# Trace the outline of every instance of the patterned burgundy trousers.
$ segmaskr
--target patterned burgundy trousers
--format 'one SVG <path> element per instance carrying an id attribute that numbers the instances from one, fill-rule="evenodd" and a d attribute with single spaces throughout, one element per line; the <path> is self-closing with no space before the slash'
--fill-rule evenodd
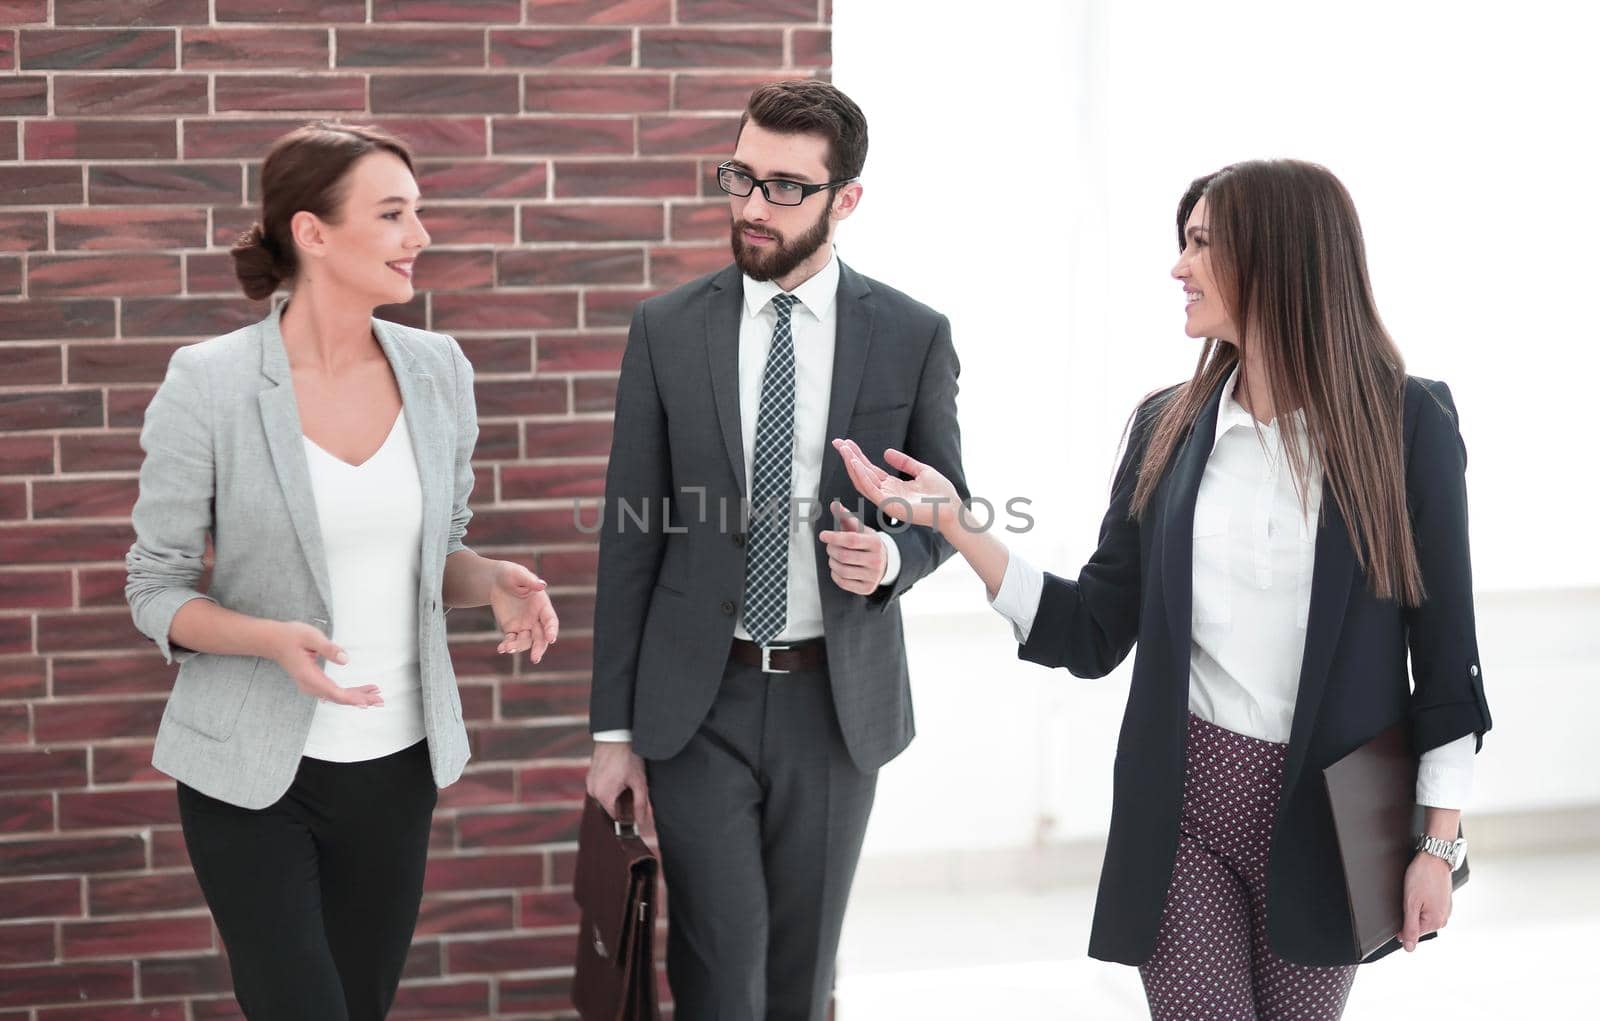
<path id="1" fill-rule="evenodd" d="M 1311 967 L 1285 962 L 1268 948 L 1266 933 L 1266 885 L 1271 831 L 1280 794 L 1287 746 L 1241 735 L 1189 715 L 1188 757 L 1178 852 L 1154 951 L 1140 971 L 1154 1021 L 1299 1021 L 1338 1021 L 1355 977 L 1356 967 Z"/>

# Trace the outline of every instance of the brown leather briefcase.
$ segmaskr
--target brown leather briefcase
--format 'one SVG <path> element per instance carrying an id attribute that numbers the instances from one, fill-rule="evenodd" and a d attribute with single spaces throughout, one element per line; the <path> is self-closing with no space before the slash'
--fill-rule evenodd
<path id="1" fill-rule="evenodd" d="M 660 1016 L 656 989 L 653 940 L 656 919 L 658 859 L 640 837 L 633 815 L 631 792 L 623 791 L 616 820 L 592 796 L 585 801 L 573 889 L 581 914 L 572 999 L 582 1021 L 658 1021 Z"/>
<path id="2" fill-rule="evenodd" d="M 1407 724 L 1399 723 L 1387 729 L 1323 771 L 1343 869 L 1357 953 L 1363 961 L 1390 950 L 1403 923 L 1403 892 L 1405 872 L 1415 855 L 1414 837 L 1422 831 L 1423 811 L 1414 803 L 1419 761 L 1410 748 Z M 1451 877 L 1455 890 L 1468 880 L 1469 870 L 1465 862 Z"/>

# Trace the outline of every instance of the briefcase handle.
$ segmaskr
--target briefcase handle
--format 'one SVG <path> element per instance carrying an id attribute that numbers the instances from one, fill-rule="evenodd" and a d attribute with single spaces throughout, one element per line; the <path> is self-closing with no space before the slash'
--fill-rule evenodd
<path id="1" fill-rule="evenodd" d="M 633 801 L 633 791 L 629 788 L 624 788 L 618 796 L 615 803 L 614 830 L 615 834 L 620 837 L 639 837 L 639 830 L 635 819 Z"/>

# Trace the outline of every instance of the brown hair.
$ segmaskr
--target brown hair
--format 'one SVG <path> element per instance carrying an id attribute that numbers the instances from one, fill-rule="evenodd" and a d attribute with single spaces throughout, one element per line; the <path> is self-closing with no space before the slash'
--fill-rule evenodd
<path id="1" fill-rule="evenodd" d="M 739 126 L 740 135 L 747 122 L 753 121 L 766 129 L 782 133 L 815 133 L 829 140 L 827 170 L 831 181 L 846 181 L 860 177 L 867 153 L 868 139 L 866 118 L 858 105 L 832 84 L 812 79 L 797 79 L 772 83 L 759 87 L 751 94 Z"/>
<path id="2" fill-rule="evenodd" d="M 414 173 L 413 155 L 403 141 L 377 128 L 318 121 L 299 127 L 274 142 L 261 167 L 262 218 L 245 231 L 231 249 L 235 272 L 245 294 L 254 300 L 269 297 L 284 280 L 292 280 L 300 268 L 289 224 L 296 212 L 307 211 L 329 222 L 337 222 L 349 169 L 362 157 L 381 150 L 395 155 Z"/>
<path id="3" fill-rule="evenodd" d="M 1415 607 L 1425 595 L 1410 526 L 1405 486 L 1402 429 L 1406 377 L 1403 359 L 1376 312 L 1359 221 L 1349 193 L 1332 173 L 1318 165 L 1289 159 L 1238 163 L 1194 181 L 1180 202 L 1176 220 L 1181 251 L 1188 218 L 1201 198 L 1206 198 L 1212 270 L 1238 333 L 1238 347 L 1208 338 L 1191 377 L 1159 409 L 1141 465 L 1132 505 L 1135 516 L 1143 514 L 1174 453 L 1213 394 L 1237 364 L 1243 384 L 1243 346 L 1256 344 L 1297 489 L 1304 501 L 1312 467 L 1300 451 L 1298 422 L 1288 411 L 1302 408 L 1308 449 L 1323 472 L 1324 491 L 1343 513 L 1354 552 L 1375 595 Z"/>

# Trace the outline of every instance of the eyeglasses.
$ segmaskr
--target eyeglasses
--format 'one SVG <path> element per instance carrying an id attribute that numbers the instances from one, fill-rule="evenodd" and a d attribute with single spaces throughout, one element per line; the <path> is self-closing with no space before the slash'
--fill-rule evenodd
<path id="1" fill-rule="evenodd" d="M 856 178 L 845 179 L 818 184 L 808 184 L 780 178 L 768 179 L 757 179 L 725 162 L 718 167 L 717 179 L 720 189 L 726 193 L 738 197 L 747 197 L 759 185 L 766 200 L 774 205 L 785 206 L 798 206 L 811 195 L 824 190 L 853 182 Z"/>

